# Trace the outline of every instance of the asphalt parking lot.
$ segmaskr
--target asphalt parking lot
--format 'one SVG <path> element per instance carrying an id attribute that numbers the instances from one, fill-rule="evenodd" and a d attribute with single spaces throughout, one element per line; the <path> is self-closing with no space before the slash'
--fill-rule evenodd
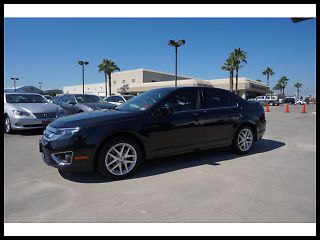
<path id="1" fill-rule="evenodd" d="M 316 150 L 315 140 L 316 114 L 312 113 L 313 106 L 308 105 L 308 112 L 303 114 L 300 106 L 290 106 L 290 113 L 284 113 L 284 105 L 270 107 L 270 112 L 266 113 L 267 130 L 262 140 L 256 144 L 249 155 L 241 156 L 232 153 L 227 149 L 212 150 L 166 158 L 151 160 L 143 164 L 135 175 L 128 179 L 120 181 L 110 181 L 103 179 L 96 173 L 60 173 L 55 169 L 45 165 L 38 150 L 38 141 L 43 131 L 29 131 L 4 136 L 5 186 L 5 222 L 201 222 L 316 222 L 316 197 L 315 192 L 316 162 L 315 158 Z"/>

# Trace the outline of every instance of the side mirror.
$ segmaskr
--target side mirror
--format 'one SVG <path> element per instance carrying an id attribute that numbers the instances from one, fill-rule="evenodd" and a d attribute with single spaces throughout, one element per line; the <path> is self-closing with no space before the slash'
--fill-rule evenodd
<path id="1" fill-rule="evenodd" d="M 124 103 L 124 101 L 122 100 L 120 100 L 119 103 Z"/>
<path id="2" fill-rule="evenodd" d="M 174 111 L 172 107 L 162 106 L 164 107 L 160 107 L 159 109 L 159 113 L 160 111 L 161 116 L 166 116 L 172 113 L 174 113 Z"/>

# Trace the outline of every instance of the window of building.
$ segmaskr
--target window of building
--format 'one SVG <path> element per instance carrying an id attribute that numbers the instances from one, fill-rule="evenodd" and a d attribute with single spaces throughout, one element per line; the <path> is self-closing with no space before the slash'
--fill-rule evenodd
<path id="1" fill-rule="evenodd" d="M 116 84 L 116 81 L 113 81 L 113 84 Z"/>
<path id="2" fill-rule="evenodd" d="M 135 83 L 135 79 L 132 79 L 132 83 Z"/>
<path id="3" fill-rule="evenodd" d="M 125 83 L 127 81 L 123 80 L 122 79 L 122 83 Z"/>

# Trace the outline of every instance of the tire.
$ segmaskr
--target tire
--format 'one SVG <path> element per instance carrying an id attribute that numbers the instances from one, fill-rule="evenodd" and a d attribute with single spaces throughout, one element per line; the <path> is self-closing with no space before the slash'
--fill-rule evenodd
<path id="1" fill-rule="evenodd" d="M 274 106 L 274 102 L 272 101 L 270 101 L 269 104 L 270 106 Z"/>
<path id="2" fill-rule="evenodd" d="M 238 130 L 234 137 L 232 144 L 232 148 L 234 152 L 241 154 L 245 154 L 251 150 L 255 139 L 255 137 L 253 129 L 249 126 L 245 125 Z M 241 138 L 240 136 L 244 137 L 245 132 L 246 133 L 250 134 L 249 135 L 247 140 L 249 140 L 250 137 L 251 139 L 249 144 L 250 145 L 246 147 L 246 144 L 241 144 Z"/>
<path id="3" fill-rule="evenodd" d="M 140 164 L 142 160 L 142 156 L 140 147 L 138 143 L 132 139 L 127 137 L 119 137 L 112 139 L 103 145 L 98 155 L 97 163 L 97 167 L 100 174 L 104 177 L 118 180 L 119 179 L 123 179 L 133 174 L 136 170 Z M 121 150 L 123 152 L 120 158 Z M 123 145 L 125 147 L 122 149 Z M 128 155 L 128 157 L 124 156 Z"/>
<path id="4" fill-rule="evenodd" d="M 11 127 L 11 122 L 9 116 L 6 115 L 4 119 L 4 132 L 8 134 L 12 133 L 13 131 Z"/>

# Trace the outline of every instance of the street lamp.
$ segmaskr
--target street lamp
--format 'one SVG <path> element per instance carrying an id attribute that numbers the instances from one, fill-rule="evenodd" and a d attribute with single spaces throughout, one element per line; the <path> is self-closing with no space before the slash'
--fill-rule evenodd
<path id="1" fill-rule="evenodd" d="M 185 40 L 181 39 L 177 41 L 171 40 L 169 40 L 168 45 L 175 47 L 175 86 L 177 86 L 177 57 L 178 47 L 179 47 L 185 44 Z"/>
<path id="2" fill-rule="evenodd" d="M 82 79 L 83 91 L 83 95 L 84 93 L 84 65 L 88 65 L 90 63 L 86 61 L 78 61 L 78 64 L 82 66 Z"/>
<path id="3" fill-rule="evenodd" d="M 38 82 L 40 90 L 41 88 L 42 90 L 42 86 L 43 82 Z"/>
<path id="4" fill-rule="evenodd" d="M 19 78 L 10 77 L 12 78 L 10 79 L 14 81 L 14 92 L 16 92 L 16 80 L 19 80 Z"/>

